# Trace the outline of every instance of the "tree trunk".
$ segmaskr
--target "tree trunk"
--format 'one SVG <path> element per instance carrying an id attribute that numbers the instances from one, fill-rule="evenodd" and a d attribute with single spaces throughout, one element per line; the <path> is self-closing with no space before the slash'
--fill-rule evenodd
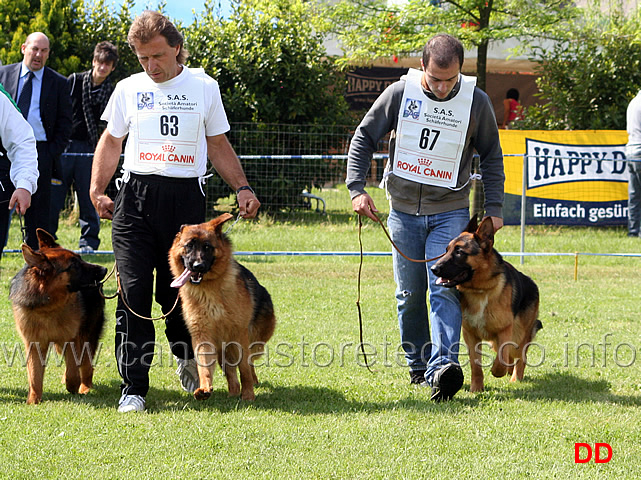
<path id="1" fill-rule="evenodd" d="M 477 86 L 484 91 L 486 91 L 486 79 L 487 59 L 488 41 L 484 40 L 477 48 Z"/>

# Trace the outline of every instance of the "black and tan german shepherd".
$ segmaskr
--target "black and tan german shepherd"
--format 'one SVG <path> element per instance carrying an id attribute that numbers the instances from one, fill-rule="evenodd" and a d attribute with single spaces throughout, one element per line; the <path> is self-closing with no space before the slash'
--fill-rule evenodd
<path id="1" fill-rule="evenodd" d="M 37 229 L 40 250 L 35 251 L 25 244 L 21 246 L 26 265 L 11 279 L 10 294 L 16 327 L 25 345 L 29 386 L 27 404 L 37 404 L 41 402 L 43 390 L 43 380 L 48 350 L 53 343 L 59 353 L 64 355 L 66 366 L 63 382 L 70 393 L 87 394 L 92 387 L 94 359 L 105 321 L 104 312 L 105 301 L 98 287 L 107 272 L 105 267 L 85 262 L 79 255 L 58 245 L 50 234 L 41 229 Z"/>
<path id="2" fill-rule="evenodd" d="M 464 232 L 450 242 L 445 255 L 430 268 L 438 278 L 437 283 L 449 288 L 456 287 L 461 294 L 462 326 L 464 338 L 469 352 L 471 369 L 470 392 L 483 391 L 483 372 L 481 366 L 482 340 L 489 341 L 497 354 L 490 373 L 499 378 L 508 372 L 512 373 L 511 381 L 522 380 L 526 361 L 527 348 L 542 325 L 538 319 L 539 299 L 539 289 L 531 278 L 518 271 L 494 249 L 494 229 L 491 218 L 486 217 L 477 228 L 477 219 L 473 217 Z"/>
<path id="3" fill-rule="evenodd" d="M 229 214 L 224 214 L 208 222 L 196 225 L 184 225 L 176 236 L 169 253 L 169 263 L 175 279 L 171 286 L 179 288 L 184 318 L 190 332 L 198 366 L 200 386 L 194 393 L 195 399 L 204 400 L 211 396 L 213 371 L 216 359 L 227 377 L 229 396 L 241 395 L 242 400 L 255 400 L 254 386 L 258 381 L 252 360 L 263 353 L 265 344 L 273 334 L 276 322 L 272 301 L 269 294 L 250 271 L 234 260 L 231 243 L 222 230 L 223 224 L 233 217 Z M 236 366 L 240 370 L 241 385 L 237 380 Z"/>

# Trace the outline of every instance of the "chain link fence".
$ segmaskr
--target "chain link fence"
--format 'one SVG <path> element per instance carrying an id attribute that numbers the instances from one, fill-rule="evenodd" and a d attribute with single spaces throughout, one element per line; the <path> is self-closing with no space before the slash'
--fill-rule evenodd
<path id="1" fill-rule="evenodd" d="M 254 189 L 262 204 L 260 211 L 281 220 L 297 220 L 330 213 L 351 214 L 351 202 L 345 186 L 347 152 L 355 127 L 350 125 L 274 124 L 232 123 L 228 137 L 242 164 L 249 182 Z M 208 217 L 212 217 L 224 212 L 235 212 L 237 207 L 234 193 L 211 166 L 208 173 L 213 175 L 207 179 L 205 187 Z M 368 183 L 377 185 L 382 177 L 388 150 L 388 137 L 380 142 L 368 176 Z M 117 194 L 115 179 L 121 176 L 120 165 L 106 192 L 112 199 Z M 74 208 L 73 187 L 67 198 L 66 206 L 70 211 Z"/>
<path id="2" fill-rule="evenodd" d="M 346 157 L 355 126 L 339 125 L 301 125 L 234 123 L 228 135 L 230 141 L 241 161 L 249 182 L 255 190 L 262 204 L 261 211 L 280 219 L 292 220 L 306 217 L 310 214 L 351 213 L 351 202 L 344 186 L 346 171 Z M 206 188 L 208 207 L 208 212 L 216 213 L 233 209 L 235 200 L 233 193 L 212 168 L 209 173 L 215 174 L 208 179 Z M 373 183 L 381 179 L 388 147 L 387 137 L 379 144 L 379 154 L 374 159 L 368 179 Z"/>

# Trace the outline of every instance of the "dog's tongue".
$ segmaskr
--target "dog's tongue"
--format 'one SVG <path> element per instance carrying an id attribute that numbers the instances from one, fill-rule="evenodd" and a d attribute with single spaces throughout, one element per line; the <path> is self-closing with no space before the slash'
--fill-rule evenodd
<path id="1" fill-rule="evenodd" d="M 183 286 L 188 281 L 190 277 L 192 272 L 188 269 L 185 269 L 183 273 L 171 283 L 171 287 L 175 288 L 179 288 Z"/>
<path id="2" fill-rule="evenodd" d="M 440 277 L 436 279 L 436 284 L 439 285 L 449 282 L 449 280 L 442 278 L 444 277 Z"/>

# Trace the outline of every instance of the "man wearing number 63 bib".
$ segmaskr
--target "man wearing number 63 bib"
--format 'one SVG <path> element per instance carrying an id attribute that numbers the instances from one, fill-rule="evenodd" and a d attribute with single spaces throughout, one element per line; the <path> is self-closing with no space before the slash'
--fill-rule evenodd
<path id="1" fill-rule="evenodd" d="M 184 66 L 187 54 L 183 46 L 183 36 L 169 20 L 158 12 L 145 11 L 134 20 L 128 34 L 128 42 L 144 70 L 118 83 L 102 116 L 108 123 L 95 151 L 90 192 L 92 200 L 101 218 L 112 219 L 112 242 L 121 288 L 116 313 L 116 359 L 123 382 L 118 411 L 122 412 L 143 411 L 149 387 L 149 369 L 153 361 L 155 337 L 154 322 L 142 317 L 151 317 L 154 276 L 156 271 L 155 298 L 164 313 L 169 312 L 176 301 L 177 289 L 169 287 L 172 279 L 168 264 L 168 252 L 181 225 L 205 222 L 205 195 L 203 189 L 208 157 L 219 174 L 236 191 L 240 215 L 246 218 L 255 217 L 260 204 L 248 183 L 240 163 L 225 134 L 229 129 L 217 82 L 202 71 Z M 179 304 L 166 319 L 166 335 L 177 362 L 182 387 L 191 393 L 198 388 L 198 374 L 190 339 Z M 122 178 L 114 202 L 104 192 L 117 167 L 125 136 L 126 140 Z"/>
<path id="2" fill-rule="evenodd" d="M 504 179 L 503 160 L 495 114 L 490 98 L 475 85 L 476 78 L 461 75 L 463 60 L 463 46 L 455 37 L 440 33 L 429 40 L 424 47 L 420 70 L 410 69 L 407 75 L 388 87 L 377 99 L 356 130 L 349 149 L 346 180 L 355 213 L 373 218 L 377 210 L 372 199 L 365 190 L 366 176 L 379 140 L 391 131 L 389 148 L 390 154 L 383 181 L 390 204 L 388 226 L 393 240 L 403 253 L 413 259 L 433 258 L 445 252 L 448 243 L 465 229 L 470 217 L 469 207 L 470 178 L 474 151 L 479 154 L 485 197 L 485 215 L 491 217 L 496 231 L 503 226 L 502 213 Z M 409 368 L 411 383 L 429 385 L 432 389 L 432 401 L 450 400 L 463 385 L 463 373 L 457 361 L 461 327 L 461 310 L 456 290 L 437 285 L 429 264 L 409 262 L 394 250 L 393 259 L 398 318 L 402 345 Z M 426 295 L 429 290 L 429 315 Z"/>

